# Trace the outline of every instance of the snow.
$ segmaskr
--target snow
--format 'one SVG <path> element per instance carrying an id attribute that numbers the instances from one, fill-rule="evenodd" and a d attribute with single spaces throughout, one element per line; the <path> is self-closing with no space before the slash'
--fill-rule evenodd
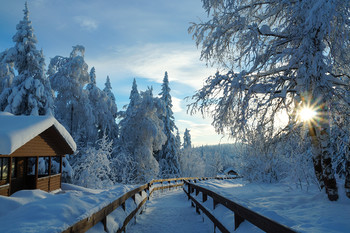
<path id="1" fill-rule="evenodd" d="M 151 200 L 147 202 L 146 207 L 142 214 L 136 217 L 136 225 L 130 225 L 127 229 L 128 232 L 139 233 L 149 232 L 156 233 L 175 233 L 179 232 L 186 233 L 200 233 L 213 232 L 210 225 L 206 222 L 203 222 L 203 217 L 197 214 L 191 205 L 182 189 L 177 189 L 173 190 L 159 191 L 152 194 Z"/>
<path id="2" fill-rule="evenodd" d="M 310 186 L 308 190 L 301 190 L 287 184 L 283 184 L 249 183 L 241 179 L 234 180 L 212 180 L 196 182 L 201 186 L 211 190 L 252 210 L 269 218 L 294 229 L 299 232 L 347 232 L 350 228 L 349 216 L 350 210 L 350 200 L 345 196 L 345 192 L 343 188 L 339 187 L 340 199 L 335 202 L 330 202 L 324 192 L 320 192 L 316 186 Z M 263 232 L 245 220 L 235 232 Z M 215 215 L 221 219 L 226 216 L 227 209 L 219 205 L 215 210 Z M 229 229 L 233 229 L 234 220 L 230 222 L 224 222 L 224 225 L 229 225 Z M 212 210 L 212 202 L 209 198 L 205 204 Z M 198 195 L 198 200 L 201 201 L 201 195 Z"/>
<path id="3" fill-rule="evenodd" d="M 249 183 L 241 179 L 234 180 L 210 180 L 197 182 L 196 184 L 211 190 L 273 220 L 292 228 L 299 232 L 347 232 L 350 227 L 349 217 L 350 209 L 350 199 L 346 198 L 344 190 L 340 189 L 340 199 L 335 202 L 330 202 L 324 193 L 319 191 L 316 186 L 310 186 L 308 190 L 296 189 L 289 185 L 282 184 Z M 10 197 L 0 196 L 0 232 L 38 232 L 43 233 L 50 232 L 60 232 L 77 222 L 91 215 L 127 192 L 137 187 L 130 185 L 117 185 L 110 189 L 102 190 L 90 189 L 63 183 L 61 191 L 54 193 L 49 193 L 39 190 L 24 190 L 17 192 Z M 141 214 L 136 216 L 136 223 L 133 219 L 129 224 L 127 230 L 134 233 L 141 232 L 213 232 L 213 224 L 204 214 L 198 215 L 182 189 L 155 191 L 142 210 Z M 147 196 L 143 191 L 141 197 L 138 193 L 135 197 L 136 203 L 130 198 L 125 202 L 126 212 L 120 206 L 107 217 L 107 225 L 109 232 L 115 232 L 122 224 L 127 215 Z M 203 205 L 219 219 L 227 229 L 234 230 L 234 214 L 223 206 L 218 204 L 213 211 L 213 200 L 208 196 L 208 200 Z M 263 232 L 245 220 L 235 232 L 239 233 L 254 232 Z M 103 232 L 103 224 L 98 223 L 87 232 Z M 202 204 L 202 193 L 194 197 Z"/>
<path id="4" fill-rule="evenodd" d="M 0 154 L 5 155 L 9 155 L 29 141 L 44 131 L 52 126 L 56 128 L 74 152 L 76 149 L 76 145 L 73 139 L 68 132 L 54 117 L 50 115 L 44 116 L 26 116 L 22 115 L 18 116 L 13 115 L 7 112 L 0 112 Z"/>
<path id="5" fill-rule="evenodd" d="M 128 186 L 119 185 L 109 190 L 94 190 L 68 184 L 62 184 L 62 191 L 55 194 L 46 192 L 39 190 L 24 190 L 17 192 L 10 197 L 0 196 L 0 201 L 1 205 L 0 212 L 0 232 L 14 233 L 21 232 L 33 232 L 48 233 L 61 232 L 78 221 L 90 216 L 97 211 L 135 187 L 130 185 Z"/>

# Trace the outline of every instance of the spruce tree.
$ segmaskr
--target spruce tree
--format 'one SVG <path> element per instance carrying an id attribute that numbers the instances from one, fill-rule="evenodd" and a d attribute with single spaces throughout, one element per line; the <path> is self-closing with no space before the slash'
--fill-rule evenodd
<path id="1" fill-rule="evenodd" d="M 172 110 L 172 101 L 170 93 L 171 90 L 169 86 L 168 74 L 165 71 L 165 75 L 163 80 L 162 89 L 161 93 L 159 95 L 164 104 L 164 110 L 165 114 L 161 118 L 164 124 L 164 134 L 168 137 L 166 142 L 158 153 L 157 157 L 160 165 L 160 176 L 164 178 L 178 177 L 180 172 L 179 169 L 178 153 L 177 142 L 176 138 L 174 134 L 176 128 L 175 121 Z"/>
<path id="2" fill-rule="evenodd" d="M 115 121 L 115 120 L 118 116 L 118 109 L 116 103 L 116 99 L 113 93 L 112 92 L 112 88 L 109 77 L 108 75 L 106 80 L 105 87 L 103 90 L 105 94 L 106 92 L 107 98 L 106 97 L 107 106 L 107 110 L 110 116 L 111 115 L 113 117 L 113 121 L 108 121 L 109 125 L 110 126 L 106 127 L 106 134 L 112 139 L 117 139 L 117 138 L 119 134 L 119 128 Z"/>
<path id="3" fill-rule="evenodd" d="M 159 173 L 159 166 L 157 161 L 154 156 L 155 152 L 160 150 L 166 141 L 166 136 L 163 131 L 163 123 L 159 116 L 164 114 L 163 102 L 158 98 L 153 97 L 151 88 L 144 92 L 138 93 L 135 79 L 133 83 L 133 88 L 130 95 L 130 103 L 126 111 L 124 119 L 121 120 L 120 125 L 120 142 L 121 152 L 133 157 L 132 161 L 135 161 L 135 165 L 133 176 L 130 180 L 140 183 L 141 182 L 146 182 L 157 177 Z"/>
<path id="4" fill-rule="evenodd" d="M 12 84 L 13 80 L 15 76 L 14 66 L 13 61 L 9 60 L 8 57 L 8 50 L 4 51 L 5 52 L 0 53 L 0 94 L 6 89 L 10 87 Z"/>
<path id="5" fill-rule="evenodd" d="M 6 90 L 7 100 L 3 96 L 0 100 L 8 102 L 2 102 L 0 106 L 4 106 L 4 111 L 10 112 L 16 115 L 40 115 L 53 114 L 53 94 L 50 83 L 45 74 L 45 65 L 43 52 L 36 49 L 37 38 L 35 36 L 31 21 L 29 19 L 29 12 L 27 4 L 25 2 L 24 16 L 23 18 L 16 27 L 17 31 L 13 38 L 13 42 L 15 42 L 15 46 L 9 50 L 9 53 L 7 59 L 13 62 L 18 75 L 14 77 L 13 82 L 10 87 Z"/>
<path id="6" fill-rule="evenodd" d="M 184 133 L 184 141 L 183 145 L 184 149 L 190 148 L 192 147 L 191 144 L 191 137 L 190 132 L 186 127 L 186 129 Z"/>
<path id="7" fill-rule="evenodd" d="M 3 111 L 7 105 L 7 99 L 11 92 L 10 88 L 13 82 L 14 76 L 15 78 L 15 73 L 13 59 L 9 58 L 12 56 L 8 56 L 9 54 L 9 50 L 3 51 L 5 52 L 0 53 L 0 111 Z M 12 47 L 12 51 L 14 50 Z"/>
<path id="8" fill-rule="evenodd" d="M 109 136 L 107 137 L 112 140 L 117 139 L 118 132 L 118 128 L 115 120 L 117 111 L 115 102 L 111 100 L 105 91 L 103 91 L 96 86 L 96 76 L 95 69 L 93 66 L 90 72 L 90 82 L 87 86 L 87 88 L 90 104 L 93 110 L 92 113 L 94 117 L 96 129 L 96 140 L 102 138 L 103 135 Z"/>

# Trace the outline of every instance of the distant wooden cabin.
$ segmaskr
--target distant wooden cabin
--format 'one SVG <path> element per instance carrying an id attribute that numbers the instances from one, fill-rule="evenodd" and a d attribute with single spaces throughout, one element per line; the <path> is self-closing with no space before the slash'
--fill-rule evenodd
<path id="1" fill-rule="evenodd" d="M 230 167 L 224 170 L 224 174 L 230 176 L 235 176 L 239 174 L 235 171 L 234 170 L 232 167 Z"/>
<path id="2" fill-rule="evenodd" d="M 67 154 L 73 154 L 76 149 L 76 144 L 70 135 L 60 123 L 53 116 L 16 116 L 9 113 L 0 112 L 0 195 L 8 196 L 19 190 L 28 189 L 40 189 L 49 192 L 61 188 L 62 158 Z"/>

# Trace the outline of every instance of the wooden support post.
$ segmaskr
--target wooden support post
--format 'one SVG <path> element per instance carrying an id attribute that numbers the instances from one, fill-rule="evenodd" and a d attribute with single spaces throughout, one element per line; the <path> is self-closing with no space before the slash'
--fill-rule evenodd
<path id="1" fill-rule="evenodd" d="M 203 193 L 202 194 L 202 202 L 208 201 L 207 200 L 207 194 Z"/>
<path id="2" fill-rule="evenodd" d="M 36 157 L 35 172 L 35 189 L 39 188 L 38 187 L 38 168 L 39 160 L 39 156 Z"/>
<path id="3" fill-rule="evenodd" d="M 195 192 L 194 191 L 194 187 L 191 186 L 190 194 L 191 193 Z"/>
<path id="4" fill-rule="evenodd" d="M 215 200 L 213 197 L 213 209 L 215 209 L 217 204 L 219 203 L 216 201 Z"/>
<path id="5" fill-rule="evenodd" d="M 60 170 L 59 171 L 62 175 L 62 169 L 63 161 L 62 163 L 63 157 L 64 156 L 60 155 Z"/>
<path id="6" fill-rule="evenodd" d="M 125 203 L 124 201 L 122 204 L 122 209 L 125 211 L 126 210 Z"/>
<path id="7" fill-rule="evenodd" d="M 195 209 L 196 207 L 196 211 L 199 215 L 200 213 L 199 208 L 196 204 Z"/>
<path id="8" fill-rule="evenodd" d="M 190 192 L 191 188 L 190 190 L 190 185 L 188 183 L 188 201 L 190 198 Z"/>
<path id="9" fill-rule="evenodd" d="M 12 157 L 9 157 L 8 166 L 8 182 L 11 187 L 11 183 L 12 171 Z"/>
<path id="10" fill-rule="evenodd" d="M 196 188 L 195 195 L 198 196 L 199 192 L 198 188 L 197 190 Z"/>
<path id="11" fill-rule="evenodd" d="M 132 197 L 132 198 L 136 205 L 136 199 L 134 194 Z"/>
<path id="12" fill-rule="evenodd" d="M 104 231 L 107 232 L 108 232 L 107 227 L 107 216 L 102 219 L 102 223 L 104 227 Z"/>
<path id="13" fill-rule="evenodd" d="M 48 190 L 50 193 L 51 189 L 51 156 L 49 156 L 48 169 L 48 177 L 49 175 L 48 184 Z"/>
<path id="14" fill-rule="evenodd" d="M 61 189 L 62 179 L 62 174 L 63 168 L 62 170 L 63 160 L 62 162 L 63 158 L 63 155 L 61 155 L 59 156 L 60 160 L 60 168 L 59 166 L 60 179 L 61 183 L 60 181 L 59 186 Z"/>
<path id="15" fill-rule="evenodd" d="M 237 212 L 234 212 L 234 219 L 235 229 L 234 229 L 235 231 L 244 220 L 244 218 L 243 218 L 239 215 L 235 213 Z"/>

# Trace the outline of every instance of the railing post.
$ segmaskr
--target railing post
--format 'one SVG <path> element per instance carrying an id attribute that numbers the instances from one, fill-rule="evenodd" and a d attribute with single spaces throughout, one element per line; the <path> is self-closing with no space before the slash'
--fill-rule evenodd
<path id="1" fill-rule="evenodd" d="M 216 202 L 213 196 L 213 209 L 215 209 L 217 204 L 218 204 L 217 200 Z"/>
<path id="2" fill-rule="evenodd" d="M 237 212 L 234 212 L 234 223 L 235 227 L 234 229 L 235 231 L 244 220 L 244 218 L 243 218 L 239 215 L 235 213 Z"/>
<path id="3" fill-rule="evenodd" d="M 208 201 L 207 200 L 207 194 L 206 194 L 202 192 L 202 202 Z"/>
<path id="4" fill-rule="evenodd" d="M 197 204 L 195 207 L 196 209 L 196 211 L 199 215 L 200 213 L 199 208 Z"/>
<path id="5" fill-rule="evenodd" d="M 107 216 L 106 216 L 102 219 L 102 223 L 104 227 L 104 231 L 107 232 L 108 232 L 107 227 Z"/>
<path id="6" fill-rule="evenodd" d="M 190 184 L 188 182 L 187 186 L 188 188 L 188 201 L 190 198 Z"/>

